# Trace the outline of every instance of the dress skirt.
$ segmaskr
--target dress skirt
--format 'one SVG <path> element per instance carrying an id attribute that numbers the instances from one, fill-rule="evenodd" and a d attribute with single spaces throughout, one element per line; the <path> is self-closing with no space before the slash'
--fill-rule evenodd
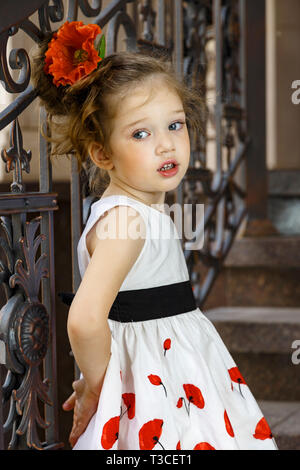
<path id="1" fill-rule="evenodd" d="M 143 321 L 134 321 L 124 322 L 108 319 L 112 335 L 111 346 L 111 355 L 99 400 L 98 409 L 84 433 L 79 439 L 73 449 L 126 450 L 276 450 L 277 446 L 266 421 L 248 386 L 215 328 L 200 310 L 197 308 L 191 311 L 175 315 Z"/>

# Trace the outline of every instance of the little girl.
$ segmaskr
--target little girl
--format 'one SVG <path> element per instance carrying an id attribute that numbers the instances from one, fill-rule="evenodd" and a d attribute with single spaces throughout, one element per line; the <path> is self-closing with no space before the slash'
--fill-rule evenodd
<path id="1" fill-rule="evenodd" d="M 88 170 L 91 190 L 99 197 L 102 180 L 108 182 L 101 198 L 92 204 L 90 214 L 78 244 L 78 261 L 82 280 L 70 307 L 68 319 L 68 334 L 73 352 L 82 377 L 73 383 L 74 392 L 63 406 L 65 410 L 75 409 L 70 441 L 72 448 L 80 450 L 246 450 L 276 450 L 277 446 L 266 421 L 244 379 L 213 325 L 196 306 L 184 256 L 176 227 L 164 208 L 165 194 L 179 186 L 188 168 L 190 153 L 189 128 L 201 132 L 200 119 L 203 104 L 198 94 L 176 78 L 168 61 L 132 52 L 122 52 L 101 58 L 92 44 L 100 29 L 97 25 L 84 25 L 80 22 L 66 22 L 52 39 L 41 46 L 39 55 L 34 61 L 33 78 L 41 99 L 52 119 L 51 125 L 55 132 L 55 153 L 75 153 L 80 165 L 84 162 Z M 171 236 L 162 237 L 163 231 Z M 59 123 L 53 120 L 59 115 Z"/>

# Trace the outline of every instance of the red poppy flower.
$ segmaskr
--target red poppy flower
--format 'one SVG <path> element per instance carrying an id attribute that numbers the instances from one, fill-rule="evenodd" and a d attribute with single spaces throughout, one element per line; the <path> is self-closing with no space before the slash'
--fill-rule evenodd
<path id="1" fill-rule="evenodd" d="M 125 393 L 121 395 L 123 399 L 128 411 L 128 418 L 130 419 L 134 418 L 135 414 L 135 394 L 133 393 Z"/>
<path id="2" fill-rule="evenodd" d="M 109 450 L 113 446 L 115 442 L 118 438 L 119 426 L 119 422 L 120 418 L 121 417 L 117 416 L 112 418 L 107 421 L 103 427 L 103 429 L 101 439 L 101 444 L 104 449 Z"/>
<path id="3" fill-rule="evenodd" d="M 157 386 L 158 385 L 162 385 L 164 389 L 166 396 L 167 396 L 166 388 L 165 387 L 162 381 L 161 382 L 161 378 L 157 375 L 150 374 L 148 377 L 149 380 L 152 384 Z"/>
<path id="4" fill-rule="evenodd" d="M 240 384 L 245 384 L 246 386 L 246 383 L 242 375 L 237 367 L 234 367 L 228 370 L 228 371 L 232 381 L 233 381 Z"/>
<path id="5" fill-rule="evenodd" d="M 196 406 L 201 409 L 203 408 L 205 404 L 204 399 L 201 392 L 199 388 L 192 384 L 184 384 L 183 387 L 184 388 L 187 399 L 191 402 Z"/>
<path id="6" fill-rule="evenodd" d="M 175 405 L 179 408 L 181 408 L 183 403 L 183 399 L 181 396 L 178 400 L 177 405 Z"/>
<path id="7" fill-rule="evenodd" d="M 241 389 L 241 384 L 243 384 L 247 385 L 242 375 L 237 367 L 234 367 L 228 370 L 228 371 L 232 381 L 238 383 L 241 396 L 242 395 L 243 398 L 243 395 Z M 231 382 L 231 388 L 233 391 L 233 387 Z"/>
<path id="8" fill-rule="evenodd" d="M 231 437 L 234 437 L 234 432 L 230 421 L 227 414 L 226 410 L 225 409 L 224 416 L 225 426 L 228 433 Z"/>
<path id="9" fill-rule="evenodd" d="M 158 385 L 162 384 L 162 382 L 159 376 L 157 375 L 150 374 L 148 377 L 149 381 L 154 385 Z"/>
<path id="10" fill-rule="evenodd" d="M 150 421 L 149 421 L 143 425 L 139 432 L 139 440 L 140 450 L 152 450 L 159 440 L 162 432 L 163 420 L 159 419 L 155 419 Z"/>
<path id="11" fill-rule="evenodd" d="M 258 423 L 255 430 L 255 434 L 252 436 L 257 439 L 264 440 L 268 438 L 272 438 L 273 436 L 271 432 L 271 430 L 265 418 L 263 417 Z"/>
<path id="12" fill-rule="evenodd" d="M 166 354 L 166 350 L 169 350 L 171 345 L 171 339 L 169 338 L 165 340 L 163 345 L 164 349 L 164 355 Z"/>
<path id="13" fill-rule="evenodd" d="M 97 68 L 98 62 L 102 60 L 97 51 L 94 45 L 94 41 L 97 35 L 101 33 L 101 28 L 96 24 L 92 24 L 84 25 L 82 21 L 74 21 L 72 22 L 66 21 L 53 36 L 48 46 L 45 56 L 45 64 L 44 69 L 45 73 L 53 75 L 53 82 L 57 87 L 60 85 L 71 85 Z"/>
<path id="14" fill-rule="evenodd" d="M 208 443 L 206 442 L 203 442 L 199 443 L 195 446 L 193 450 L 215 450 L 215 448 Z"/>

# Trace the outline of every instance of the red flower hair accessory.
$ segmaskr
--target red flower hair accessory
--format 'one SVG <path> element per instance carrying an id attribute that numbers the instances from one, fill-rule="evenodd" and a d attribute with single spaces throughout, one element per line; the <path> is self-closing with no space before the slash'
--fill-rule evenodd
<path id="1" fill-rule="evenodd" d="M 96 24 L 92 24 L 84 25 L 82 21 L 74 21 L 72 22 L 66 21 L 53 36 L 48 46 L 45 56 L 44 72 L 53 76 L 53 82 L 57 87 L 61 85 L 72 85 L 82 78 L 88 75 L 99 66 L 99 64 L 105 56 L 105 36 L 102 35 L 96 48 L 94 44 L 95 39 L 102 31 L 100 27 Z"/>

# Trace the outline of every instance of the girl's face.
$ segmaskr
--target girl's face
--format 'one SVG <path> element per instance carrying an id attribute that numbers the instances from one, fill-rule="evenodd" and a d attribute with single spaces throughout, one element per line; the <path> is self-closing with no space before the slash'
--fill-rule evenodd
<path id="1" fill-rule="evenodd" d="M 116 188 L 116 186 L 132 194 L 145 197 L 145 193 L 149 193 L 148 201 L 151 197 L 156 200 L 164 198 L 165 192 L 175 189 L 180 183 L 188 168 L 190 155 L 190 144 L 188 132 L 185 120 L 185 114 L 181 100 L 175 91 L 171 91 L 163 82 L 156 79 L 151 81 L 152 93 L 149 100 L 145 103 L 151 90 L 148 85 L 142 85 L 124 98 L 114 120 L 110 142 L 111 152 L 110 159 L 112 167 L 108 170 L 111 180 L 110 187 Z M 166 161 L 171 159 L 177 162 L 177 173 L 172 176 L 164 176 L 158 171 Z"/>

